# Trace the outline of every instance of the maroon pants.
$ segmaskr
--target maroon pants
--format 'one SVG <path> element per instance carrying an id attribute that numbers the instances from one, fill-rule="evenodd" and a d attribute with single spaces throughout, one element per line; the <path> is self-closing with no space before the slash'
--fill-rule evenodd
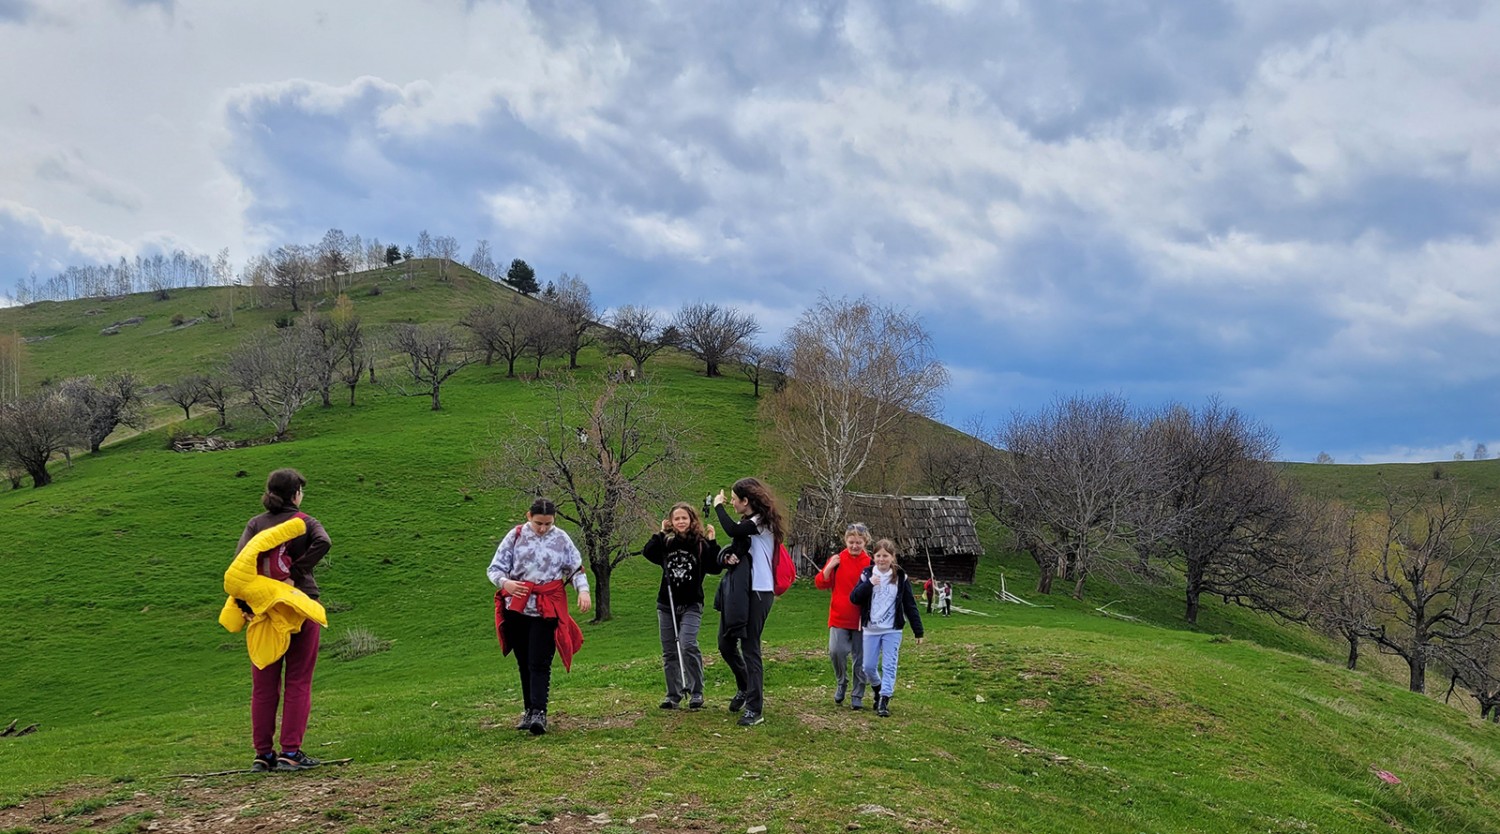
<path id="1" fill-rule="evenodd" d="M 252 668 L 251 716 L 253 744 L 257 755 L 275 752 L 273 741 L 278 705 L 285 690 L 279 746 L 283 752 L 300 751 L 310 712 L 312 680 L 319 647 L 321 628 L 317 622 L 307 620 L 299 633 L 292 634 L 289 649 L 282 658 L 262 669 Z"/>

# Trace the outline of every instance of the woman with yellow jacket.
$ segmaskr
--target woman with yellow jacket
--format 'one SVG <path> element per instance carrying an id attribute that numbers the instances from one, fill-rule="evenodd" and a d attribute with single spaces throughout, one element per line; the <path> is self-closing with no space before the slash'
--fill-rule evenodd
<path id="1" fill-rule="evenodd" d="M 251 724 L 255 756 L 253 770 L 302 770 L 322 763 L 300 751 L 310 712 L 312 679 L 322 630 L 317 619 L 306 618 L 291 638 L 284 654 L 262 667 L 252 664 Z M 236 549 L 238 553 L 259 534 L 298 518 L 306 531 L 257 554 L 255 574 L 293 586 L 314 601 L 320 593 L 312 572 L 332 545 L 321 523 L 300 511 L 306 480 L 296 469 L 278 469 L 269 475 L 261 501 L 266 511 L 249 519 Z M 243 599 L 235 599 L 246 621 L 252 621 L 258 613 Z M 280 754 L 273 745 L 278 704 L 281 708 Z"/>

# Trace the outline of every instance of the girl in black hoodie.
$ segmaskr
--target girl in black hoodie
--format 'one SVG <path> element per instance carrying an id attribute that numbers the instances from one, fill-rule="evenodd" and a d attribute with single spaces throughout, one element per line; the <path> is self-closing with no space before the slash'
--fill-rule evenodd
<path id="1" fill-rule="evenodd" d="M 693 507 L 685 502 L 673 506 L 660 531 L 652 536 L 643 549 L 646 560 L 663 567 L 663 573 L 657 600 L 657 609 L 666 683 L 666 696 L 659 706 L 664 709 L 677 709 L 685 696 L 690 710 L 703 707 L 703 664 L 698 642 L 704 599 L 703 584 L 706 573 L 721 573 L 713 526 L 704 527 Z"/>

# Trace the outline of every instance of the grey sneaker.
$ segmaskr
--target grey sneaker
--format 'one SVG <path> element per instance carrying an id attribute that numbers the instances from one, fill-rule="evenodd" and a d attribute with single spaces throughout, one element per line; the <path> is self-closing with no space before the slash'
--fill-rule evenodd
<path id="1" fill-rule="evenodd" d="M 528 729 L 532 735 L 542 735 L 546 733 L 548 729 L 547 724 L 547 715 L 546 710 L 536 710 L 533 714 L 533 721 Z"/>
<path id="2" fill-rule="evenodd" d="M 294 771 L 314 768 L 323 765 L 322 761 L 307 755 L 299 750 L 290 752 L 283 752 L 277 757 L 275 769 L 279 771 Z"/>
<path id="3" fill-rule="evenodd" d="M 762 714 L 746 708 L 737 722 L 738 726 L 748 727 L 757 725 L 763 723 L 764 719 Z"/>
<path id="4" fill-rule="evenodd" d="M 277 757 L 275 753 L 267 753 L 265 754 L 257 754 L 253 761 L 251 769 L 254 772 L 269 772 L 277 769 Z"/>
<path id="5" fill-rule="evenodd" d="M 747 694 L 741 691 L 736 693 L 729 702 L 728 709 L 731 712 L 738 712 L 742 710 L 747 699 Z"/>

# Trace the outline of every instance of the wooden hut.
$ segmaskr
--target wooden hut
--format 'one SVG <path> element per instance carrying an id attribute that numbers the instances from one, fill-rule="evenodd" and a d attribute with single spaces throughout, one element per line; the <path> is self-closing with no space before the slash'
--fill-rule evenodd
<path id="1" fill-rule="evenodd" d="M 842 518 L 830 526 L 840 531 L 850 522 L 864 522 L 872 532 L 871 548 L 879 538 L 890 538 L 897 544 L 902 566 L 913 579 L 924 580 L 930 575 L 937 581 L 974 583 L 978 561 L 983 552 L 966 498 L 959 496 L 906 496 L 851 493 L 844 495 Z M 800 573 L 809 574 L 819 569 L 829 555 L 843 549 L 842 539 L 817 534 L 813 520 L 826 515 L 826 499 L 816 490 L 805 488 L 798 501 L 797 512 L 788 546 L 795 557 Z"/>

